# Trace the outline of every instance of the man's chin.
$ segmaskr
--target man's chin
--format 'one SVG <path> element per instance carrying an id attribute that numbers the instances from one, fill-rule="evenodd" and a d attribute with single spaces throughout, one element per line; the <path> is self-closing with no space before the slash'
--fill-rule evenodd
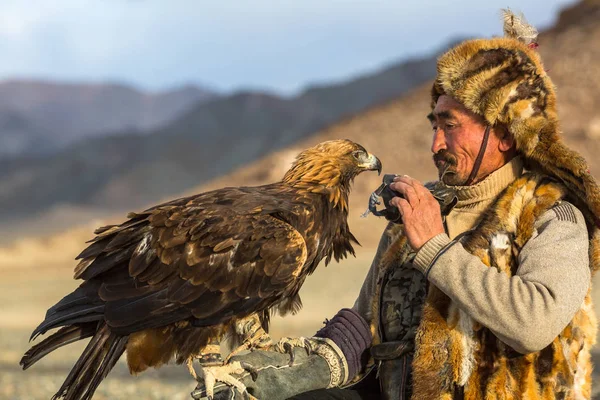
<path id="1" fill-rule="evenodd" d="M 440 171 L 439 176 L 439 178 L 445 185 L 450 186 L 459 186 L 465 181 L 458 176 L 457 176 L 455 172 L 451 171 Z"/>

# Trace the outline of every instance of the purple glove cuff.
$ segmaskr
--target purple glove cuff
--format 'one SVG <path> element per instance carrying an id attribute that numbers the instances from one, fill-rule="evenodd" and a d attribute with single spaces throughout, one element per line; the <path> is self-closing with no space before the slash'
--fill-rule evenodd
<path id="1" fill-rule="evenodd" d="M 345 356 L 348 366 L 348 379 L 352 379 L 361 369 L 361 360 L 363 352 L 371 346 L 372 342 L 372 336 L 368 324 L 362 317 L 362 316 L 352 309 L 344 308 L 339 311 L 331 320 L 327 321 L 325 326 L 318 331 L 314 336 L 316 337 L 327 338 L 335 342 Z"/>

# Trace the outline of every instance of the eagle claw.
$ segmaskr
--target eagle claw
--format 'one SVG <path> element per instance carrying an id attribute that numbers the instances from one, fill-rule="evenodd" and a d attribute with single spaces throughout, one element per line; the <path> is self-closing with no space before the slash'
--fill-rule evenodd
<path id="1" fill-rule="evenodd" d="M 288 365 L 291 367 L 294 365 L 295 355 L 293 349 L 295 347 L 300 347 L 304 348 L 309 356 L 313 353 L 314 350 L 310 340 L 304 337 L 300 337 L 298 338 L 283 338 L 275 345 L 275 349 L 282 353 L 286 353 L 290 355 L 290 360 Z"/>
<path id="2" fill-rule="evenodd" d="M 221 382 L 241 393 L 244 399 L 253 399 L 254 397 L 249 394 L 245 385 L 240 380 L 241 377 L 234 377 L 233 374 L 240 375 L 245 372 L 249 373 L 253 381 L 256 381 L 258 374 L 258 370 L 247 362 L 233 361 L 231 363 L 219 366 L 211 367 L 201 367 L 201 371 L 196 390 L 204 390 L 208 399 L 213 399 L 214 395 L 215 382 Z"/>
<path id="3" fill-rule="evenodd" d="M 295 358 L 294 350 L 293 352 L 293 346 L 289 343 L 284 343 L 283 346 L 285 353 L 289 354 L 290 358 L 289 364 L 288 364 L 291 368 L 294 364 Z"/>

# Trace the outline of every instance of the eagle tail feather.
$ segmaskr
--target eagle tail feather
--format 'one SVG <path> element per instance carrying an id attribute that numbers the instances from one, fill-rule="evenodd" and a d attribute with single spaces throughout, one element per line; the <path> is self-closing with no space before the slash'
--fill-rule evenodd
<path id="1" fill-rule="evenodd" d="M 95 322 L 65 326 L 41 342 L 30 348 L 21 359 L 20 364 L 24 371 L 42 358 L 53 351 L 61 347 L 80 340 L 85 339 L 94 335 L 97 328 L 97 323 Z"/>
<path id="2" fill-rule="evenodd" d="M 128 339 L 128 336 L 123 336 L 113 333 L 106 324 L 102 324 L 96 332 L 79 358 L 72 369 L 61 387 L 52 399 L 77 400 L 90 400 L 98 386 L 114 366 L 125 350 Z"/>
<path id="3" fill-rule="evenodd" d="M 80 323 L 93 322 L 102 319 L 102 312 L 105 306 L 98 306 L 91 308 L 80 309 L 74 310 L 68 314 L 57 315 L 56 318 L 47 319 L 32 333 L 31 340 L 35 339 L 40 334 L 42 334 L 51 329 L 63 326 L 73 325 Z"/>
<path id="4" fill-rule="evenodd" d="M 102 320 L 104 312 L 104 304 L 91 289 L 95 290 L 95 286 L 93 287 L 84 284 L 61 300 L 47 311 L 44 321 L 33 331 L 30 340 L 35 339 L 38 335 L 43 334 L 49 330 L 63 326 L 73 325 Z"/>

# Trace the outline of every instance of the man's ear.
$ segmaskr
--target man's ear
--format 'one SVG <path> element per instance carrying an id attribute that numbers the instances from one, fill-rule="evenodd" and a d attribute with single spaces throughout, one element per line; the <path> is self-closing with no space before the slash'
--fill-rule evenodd
<path id="1" fill-rule="evenodd" d="M 515 145 L 515 141 L 513 137 L 509 132 L 507 128 L 502 124 L 497 124 L 494 128 L 494 132 L 498 139 L 499 140 L 498 145 L 498 149 L 502 152 L 506 152 L 514 149 Z"/>

